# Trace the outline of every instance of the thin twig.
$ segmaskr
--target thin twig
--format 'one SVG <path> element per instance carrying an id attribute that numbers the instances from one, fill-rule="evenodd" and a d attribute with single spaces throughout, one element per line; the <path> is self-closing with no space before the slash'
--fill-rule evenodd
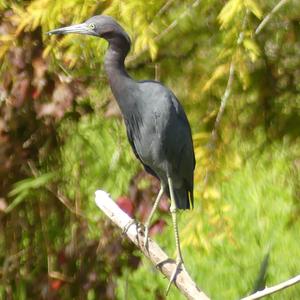
<path id="1" fill-rule="evenodd" d="M 121 228 L 124 233 L 142 252 L 145 256 L 149 258 L 153 265 L 157 267 L 159 271 L 169 279 L 172 275 L 176 267 L 176 262 L 168 257 L 166 253 L 153 241 L 150 238 L 148 244 L 148 249 L 145 248 L 143 230 L 141 230 L 140 226 L 123 211 L 119 207 L 110 197 L 106 192 L 99 190 L 96 193 L 96 198 L 95 200 L 97 205 L 117 226 Z M 178 273 L 174 280 L 174 284 L 180 291 L 184 295 L 189 299 L 200 300 L 209 300 L 208 296 L 196 286 L 195 282 L 191 278 L 187 271 L 183 267 Z"/>
<path id="2" fill-rule="evenodd" d="M 232 58 L 230 65 L 229 71 L 229 75 L 227 85 L 224 93 L 221 99 L 221 102 L 219 110 L 215 121 L 213 130 L 212 131 L 210 143 L 211 148 L 214 149 L 216 141 L 217 141 L 217 131 L 219 127 L 221 120 L 222 117 L 224 113 L 227 102 L 232 90 L 233 81 L 234 77 L 235 67 L 234 59 Z M 247 18 L 249 14 L 249 10 L 247 10 L 243 20 L 241 32 L 240 32 L 237 40 L 237 44 L 238 46 L 243 42 L 244 38 L 244 31 L 246 27 L 247 22 Z"/>
<path id="3" fill-rule="evenodd" d="M 288 280 L 276 285 L 272 287 L 267 287 L 263 290 L 257 292 L 251 295 L 241 299 L 242 300 L 252 300 L 259 299 L 277 292 L 281 290 L 285 289 L 300 282 L 300 275 L 298 275 Z"/>
<path id="4" fill-rule="evenodd" d="M 233 59 L 231 62 L 229 76 L 227 86 L 223 95 L 222 98 L 219 110 L 217 115 L 212 133 L 211 140 L 211 144 L 212 142 L 213 146 L 216 141 L 217 137 L 217 130 L 219 126 L 222 117 L 225 110 L 226 104 L 229 97 L 231 93 L 232 84 L 234 76 L 234 64 Z M 272 10 L 261 22 L 255 31 L 254 36 L 258 35 L 265 26 L 270 20 L 275 13 L 285 4 L 290 0 L 281 0 Z M 249 12 L 247 9 L 246 15 L 243 21 L 242 30 L 239 35 L 237 42 L 238 46 L 239 45 L 243 42 L 245 26 L 246 26 L 247 14 L 248 16 Z"/>
<path id="5" fill-rule="evenodd" d="M 231 61 L 229 75 L 226 89 L 222 97 L 220 107 L 217 115 L 212 133 L 211 140 L 213 147 L 217 139 L 217 131 L 220 124 L 221 119 L 225 109 L 227 101 L 231 93 L 234 76 L 234 72 L 235 66 L 233 60 Z"/>
<path id="6" fill-rule="evenodd" d="M 154 20 L 163 14 L 171 5 L 174 1 L 175 0 L 168 0 L 162 7 L 158 12 L 153 19 L 151 23 L 152 25 L 153 21 Z"/>
<path id="7" fill-rule="evenodd" d="M 284 5 L 290 0 L 281 0 L 272 10 L 269 14 L 266 15 L 266 16 L 261 22 L 257 28 L 255 32 L 255 35 L 259 34 L 261 31 L 270 20 L 275 13 Z"/>
<path id="8" fill-rule="evenodd" d="M 186 10 L 176 19 L 164 30 L 158 35 L 153 39 L 157 42 L 160 40 L 167 34 L 177 26 L 180 20 L 184 18 L 196 7 L 200 4 L 201 0 L 197 0 L 193 2 L 191 6 L 189 6 L 187 10 Z"/>

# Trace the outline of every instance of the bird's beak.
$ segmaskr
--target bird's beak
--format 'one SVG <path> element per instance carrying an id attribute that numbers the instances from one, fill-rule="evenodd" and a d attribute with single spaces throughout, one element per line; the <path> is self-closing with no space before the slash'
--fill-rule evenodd
<path id="1" fill-rule="evenodd" d="M 89 35 L 95 35 L 95 32 L 91 29 L 89 28 L 87 24 L 83 23 L 82 24 L 78 24 L 60 28 L 52 30 L 46 33 L 49 35 L 56 34 L 66 34 L 73 33 Z"/>

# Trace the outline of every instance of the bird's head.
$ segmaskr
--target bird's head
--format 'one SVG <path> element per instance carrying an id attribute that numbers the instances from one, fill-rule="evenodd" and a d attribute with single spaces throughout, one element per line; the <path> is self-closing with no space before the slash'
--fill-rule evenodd
<path id="1" fill-rule="evenodd" d="M 49 35 L 56 34 L 66 34 L 73 33 L 85 35 L 90 35 L 100 37 L 105 39 L 111 42 L 115 40 L 125 40 L 130 46 L 130 39 L 128 35 L 124 30 L 112 17 L 104 15 L 97 15 L 99 16 L 94 16 L 87 20 L 83 23 L 55 29 L 48 32 Z"/>

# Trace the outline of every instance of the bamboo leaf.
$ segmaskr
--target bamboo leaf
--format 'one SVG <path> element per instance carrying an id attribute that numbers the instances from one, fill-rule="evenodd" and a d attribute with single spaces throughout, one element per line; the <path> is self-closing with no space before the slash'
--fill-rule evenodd
<path id="1" fill-rule="evenodd" d="M 28 195 L 28 192 L 24 191 L 22 192 L 9 204 L 5 210 L 5 213 L 10 213 L 12 210 L 26 199 Z"/>
<path id="2" fill-rule="evenodd" d="M 153 62 L 153 59 L 154 61 L 157 55 L 158 49 L 156 44 L 153 39 L 149 39 L 148 45 L 149 49 L 150 56 Z"/>
<path id="3" fill-rule="evenodd" d="M 245 3 L 244 3 L 247 8 L 259 19 L 261 19 L 263 15 L 262 9 L 261 8 L 258 3 L 254 0 L 245 0 Z"/>
<path id="4" fill-rule="evenodd" d="M 218 66 L 214 71 L 211 77 L 205 84 L 202 90 L 204 92 L 210 89 L 213 84 L 220 78 L 227 74 L 228 70 L 228 64 L 223 64 L 219 66 Z"/>
<path id="5" fill-rule="evenodd" d="M 221 11 L 218 17 L 219 21 L 221 24 L 221 29 L 222 29 L 226 28 L 229 24 L 240 11 L 242 7 L 243 1 L 241 0 L 231 0 L 227 2 Z"/>
<path id="6" fill-rule="evenodd" d="M 248 52 L 252 61 L 254 61 L 259 57 L 261 53 L 260 49 L 253 39 L 251 39 L 247 38 L 243 40 L 243 45 L 246 50 L 248 50 Z"/>
<path id="7" fill-rule="evenodd" d="M 12 197 L 22 193 L 27 192 L 32 189 L 37 189 L 44 186 L 44 185 L 53 180 L 54 176 L 54 173 L 46 173 L 36 177 L 27 178 L 18 182 L 14 184 L 14 188 L 9 192 L 8 196 Z"/>

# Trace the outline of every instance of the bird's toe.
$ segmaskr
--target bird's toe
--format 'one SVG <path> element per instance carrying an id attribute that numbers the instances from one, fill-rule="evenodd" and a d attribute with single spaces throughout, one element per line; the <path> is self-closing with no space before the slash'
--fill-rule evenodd
<path id="1" fill-rule="evenodd" d="M 124 227 L 122 231 L 122 233 L 123 237 L 126 233 L 127 235 L 127 233 L 129 229 L 133 224 L 137 225 L 137 222 L 133 219 L 131 219 Z"/>
<path id="2" fill-rule="evenodd" d="M 184 265 L 182 260 L 180 260 L 176 262 L 176 266 L 170 278 L 170 280 L 167 287 L 166 291 L 166 295 L 168 295 L 170 288 L 173 282 L 175 282 L 176 278 L 176 277 L 181 271 L 182 269 L 183 271 Z"/>
<path id="3" fill-rule="evenodd" d="M 145 249 L 149 250 L 148 249 L 148 243 L 149 231 L 149 227 L 147 226 L 145 226 L 144 237 L 144 245 Z"/>

